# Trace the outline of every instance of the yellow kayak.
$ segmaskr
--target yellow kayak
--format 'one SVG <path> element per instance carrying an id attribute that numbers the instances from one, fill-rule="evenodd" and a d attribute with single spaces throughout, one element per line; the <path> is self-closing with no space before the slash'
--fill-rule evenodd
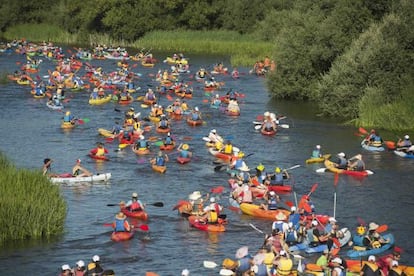
<path id="1" fill-rule="evenodd" d="M 67 122 L 62 122 L 61 127 L 63 129 L 71 129 L 75 127 L 76 125 L 75 123 Z"/>
<path id="2" fill-rule="evenodd" d="M 287 219 L 290 215 L 290 211 L 286 209 L 268 210 L 261 209 L 259 205 L 252 204 L 248 203 L 241 203 L 240 205 L 240 209 L 243 213 L 254 217 L 266 219 L 275 220 L 276 215 L 281 214 Z"/>
<path id="3" fill-rule="evenodd" d="M 325 160 L 330 158 L 331 156 L 331 154 L 326 154 L 321 157 L 317 157 L 317 158 L 312 157 L 308 159 L 305 161 L 307 165 L 308 164 L 317 163 L 321 163 L 325 161 Z"/>
<path id="4" fill-rule="evenodd" d="M 89 104 L 92 105 L 100 105 L 110 102 L 112 97 L 111 95 L 108 95 L 103 98 L 91 99 L 89 99 Z"/>
<path id="5" fill-rule="evenodd" d="M 116 136 L 109 130 L 102 128 L 98 128 L 98 130 L 99 134 L 105 137 L 110 137 L 112 138 Z"/>

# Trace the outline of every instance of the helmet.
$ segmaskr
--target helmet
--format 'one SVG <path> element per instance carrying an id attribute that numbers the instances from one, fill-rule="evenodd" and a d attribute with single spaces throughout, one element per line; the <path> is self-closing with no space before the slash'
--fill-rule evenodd
<path id="1" fill-rule="evenodd" d="M 270 116 L 270 114 L 267 110 L 264 114 L 265 118 L 266 117 Z"/>
<path id="2" fill-rule="evenodd" d="M 281 171 L 282 170 L 278 167 L 276 167 L 275 170 L 276 173 L 280 173 Z"/>
<path id="3" fill-rule="evenodd" d="M 295 212 L 297 210 L 296 207 L 297 206 L 292 206 L 291 209 L 292 212 Z"/>
<path id="4" fill-rule="evenodd" d="M 405 135 L 404 138 L 405 139 L 407 140 L 410 139 L 409 135 Z"/>
<path id="5" fill-rule="evenodd" d="M 133 198 L 137 198 L 138 196 L 139 195 L 135 192 L 133 192 L 132 195 Z"/>
<path id="6" fill-rule="evenodd" d="M 171 135 L 169 131 L 167 134 L 167 136 L 170 136 Z"/>
<path id="7" fill-rule="evenodd" d="M 213 129 L 209 132 L 213 133 L 216 133 L 216 129 Z"/>
<path id="8" fill-rule="evenodd" d="M 187 144 L 183 144 L 182 148 L 185 150 L 188 150 L 189 149 L 189 145 Z"/>
<path id="9" fill-rule="evenodd" d="M 75 264 L 79 267 L 84 267 L 85 265 L 85 264 L 83 260 L 80 260 Z"/>
<path id="10" fill-rule="evenodd" d="M 244 157 L 245 153 L 244 155 L 244 152 L 240 151 L 238 154 L 239 159 L 240 158 Z"/>
<path id="11" fill-rule="evenodd" d="M 320 145 L 316 145 L 316 149 L 320 149 L 322 147 Z"/>
<path id="12" fill-rule="evenodd" d="M 362 226 L 358 226 L 356 230 L 356 231 L 358 235 L 362 235 L 365 234 L 366 229 L 365 228 L 365 227 L 361 225 Z"/>
<path id="13" fill-rule="evenodd" d="M 194 111 L 199 111 L 199 108 L 197 107 L 193 108 L 196 110 Z"/>
<path id="14" fill-rule="evenodd" d="M 132 107 L 129 108 L 131 109 L 129 110 L 134 111 L 134 108 Z"/>

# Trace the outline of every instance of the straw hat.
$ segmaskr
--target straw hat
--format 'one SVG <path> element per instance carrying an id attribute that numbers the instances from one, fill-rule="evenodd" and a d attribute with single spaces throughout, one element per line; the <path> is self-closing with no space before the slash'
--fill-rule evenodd
<path id="1" fill-rule="evenodd" d="M 116 219 L 120 219 L 121 220 L 126 218 L 126 216 L 123 212 L 119 212 L 115 217 Z"/>
<path id="2" fill-rule="evenodd" d="M 189 199 L 194 201 L 199 199 L 201 198 L 201 194 L 200 191 L 194 191 L 193 193 L 189 195 Z"/>
<path id="3" fill-rule="evenodd" d="M 183 144 L 182 149 L 184 150 L 188 150 L 189 149 L 189 145 L 187 144 Z"/>
<path id="4" fill-rule="evenodd" d="M 246 256 L 247 254 L 248 256 L 248 247 L 246 246 L 244 246 L 240 248 L 236 251 L 235 257 L 238 259 L 240 259 Z"/>
<path id="5" fill-rule="evenodd" d="M 276 220 L 285 220 L 286 218 L 286 216 L 281 212 L 277 212 L 279 213 L 275 216 Z"/>
<path id="6" fill-rule="evenodd" d="M 369 222 L 369 226 L 368 230 L 371 231 L 376 230 L 379 226 L 379 225 L 373 222 L 371 222 L 370 224 Z"/>

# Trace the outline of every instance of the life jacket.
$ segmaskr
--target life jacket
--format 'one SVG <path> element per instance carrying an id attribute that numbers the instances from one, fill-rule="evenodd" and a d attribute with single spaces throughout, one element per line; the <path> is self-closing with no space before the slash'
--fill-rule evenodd
<path id="1" fill-rule="evenodd" d="M 277 268 L 277 275 L 289 275 L 291 272 L 293 265 L 292 259 L 282 258 L 279 260 L 279 264 Z"/>
<path id="2" fill-rule="evenodd" d="M 165 143 L 165 145 L 169 145 L 173 144 L 173 141 L 171 137 L 167 136 L 165 139 L 164 145 Z"/>
<path id="3" fill-rule="evenodd" d="M 250 268 L 250 258 L 246 256 L 240 259 L 239 260 L 239 265 L 237 271 L 241 272 L 242 273 L 243 273 L 249 270 Z"/>
<path id="4" fill-rule="evenodd" d="M 275 172 L 273 181 L 271 181 L 271 184 L 277 185 L 281 185 L 283 184 L 284 178 L 283 173 L 276 173 Z"/>
<path id="5" fill-rule="evenodd" d="M 282 232 L 284 231 L 283 226 L 286 223 L 282 221 L 275 221 L 272 225 L 272 230 L 278 229 L 281 233 Z"/>
<path id="6" fill-rule="evenodd" d="M 268 202 L 268 209 L 270 210 L 274 210 L 278 209 L 278 206 L 276 197 L 272 197 Z"/>
<path id="7" fill-rule="evenodd" d="M 195 112 L 193 112 L 191 117 L 193 121 L 199 120 L 199 114 Z"/>
<path id="8" fill-rule="evenodd" d="M 70 115 L 65 115 L 63 119 L 65 123 L 66 122 L 70 122 L 72 120 L 72 116 Z"/>
<path id="9" fill-rule="evenodd" d="M 263 264 L 264 264 L 269 268 L 271 268 L 273 265 L 273 260 L 275 256 L 276 255 L 272 252 L 268 252 L 264 254 L 265 258 L 264 257 Z"/>
<path id="10" fill-rule="evenodd" d="M 267 267 L 266 265 L 262 263 L 263 264 L 257 265 L 258 269 L 257 273 L 255 273 L 255 276 L 266 276 L 268 275 L 267 271 Z"/>
<path id="11" fill-rule="evenodd" d="M 181 150 L 180 152 L 180 156 L 184 158 L 187 158 L 189 156 L 189 152 L 186 150 Z"/>
<path id="12" fill-rule="evenodd" d="M 134 130 L 137 130 L 141 128 L 141 124 L 138 122 L 134 122 L 133 125 Z"/>
<path id="13" fill-rule="evenodd" d="M 98 147 L 95 154 L 97 156 L 104 156 L 105 152 L 105 149 L 103 147 L 101 148 Z"/>
<path id="14" fill-rule="evenodd" d="M 166 120 L 161 120 L 160 122 L 160 126 L 161 128 L 165 128 L 168 127 L 168 121 Z"/>
<path id="15" fill-rule="evenodd" d="M 402 275 L 403 271 L 398 267 L 394 267 L 389 270 L 389 275 Z"/>
<path id="16" fill-rule="evenodd" d="M 125 232 L 126 230 L 124 224 L 125 220 L 121 219 L 123 220 L 119 219 L 115 219 L 115 232 Z"/>
<path id="17" fill-rule="evenodd" d="M 159 157 L 159 155 L 156 159 L 156 165 L 160 166 L 164 166 L 165 162 L 164 163 L 164 158 L 163 157 Z"/>
<path id="18" fill-rule="evenodd" d="M 142 209 L 141 206 L 138 201 L 133 201 L 131 205 L 130 206 L 130 210 L 133 211 L 138 211 Z"/>
<path id="19" fill-rule="evenodd" d="M 142 141 L 139 141 L 140 148 L 144 149 L 147 148 L 147 142 L 144 140 L 140 140 Z"/>
<path id="20" fill-rule="evenodd" d="M 315 158 L 319 158 L 320 156 L 320 150 L 315 149 L 315 150 L 312 151 L 312 156 L 310 157 Z"/>
<path id="21" fill-rule="evenodd" d="M 369 267 L 374 274 L 376 272 L 379 271 L 379 268 L 377 264 L 376 263 L 366 262 L 365 265 Z"/>
<path id="22" fill-rule="evenodd" d="M 224 153 L 228 154 L 232 154 L 233 150 L 233 146 L 230 144 L 226 144 L 224 147 Z"/>
<path id="23" fill-rule="evenodd" d="M 218 212 L 216 212 L 215 208 L 214 210 L 210 210 L 209 213 L 208 219 L 209 223 L 217 223 L 218 219 Z"/>
<path id="24" fill-rule="evenodd" d="M 347 159 L 342 157 L 339 157 L 338 160 L 338 168 L 342 169 L 346 169 L 347 167 L 347 163 L 348 165 Z"/>
<path id="25" fill-rule="evenodd" d="M 289 244 L 293 244 L 297 242 L 297 236 L 295 235 L 295 231 L 291 229 L 290 229 L 285 233 L 287 233 L 286 236 L 285 241 Z"/>

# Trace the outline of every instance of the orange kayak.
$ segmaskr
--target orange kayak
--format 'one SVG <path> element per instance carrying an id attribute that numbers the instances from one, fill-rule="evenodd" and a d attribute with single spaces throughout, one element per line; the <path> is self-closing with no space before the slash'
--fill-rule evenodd
<path id="1" fill-rule="evenodd" d="M 112 232 L 111 236 L 111 240 L 116 242 L 125 241 L 133 238 L 134 234 L 134 232 L 132 231 L 130 232 Z"/>
<path id="2" fill-rule="evenodd" d="M 193 227 L 203 231 L 214 232 L 225 232 L 225 230 L 226 230 L 224 225 L 220 223 L 214 224 L 204 223 L 200 221 L 199 222 L 200 217 L 191 215 L 189 218 L 188 216 L 189 224 Z"/>

